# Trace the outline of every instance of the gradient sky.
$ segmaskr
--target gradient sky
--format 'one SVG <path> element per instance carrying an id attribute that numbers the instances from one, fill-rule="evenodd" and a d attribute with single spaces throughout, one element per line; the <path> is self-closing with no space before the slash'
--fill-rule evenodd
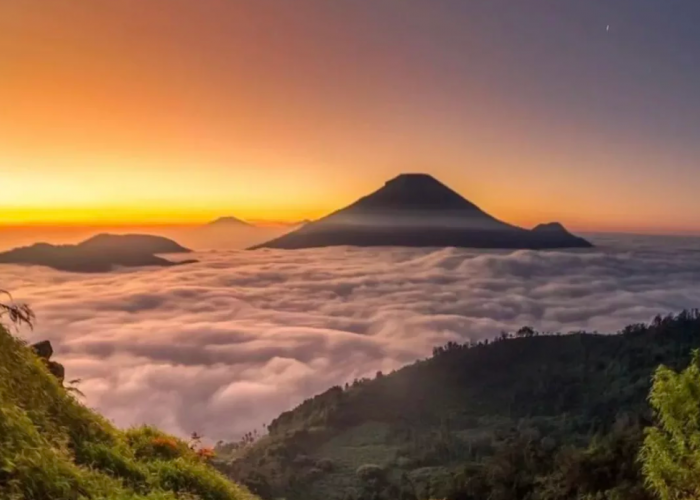
<path id="1" fill-rule="evenodd" d="M 697 0 L 204 0 L 0 0 L 0 224 L 195 223 L 225 214 L 254 219 L 299 219 L 319 216 L 368 193 L 402 170 L 430 172 L 494 215 L 524 225 L 555 219 L 579 230 L 700 231 L 700 4 Z"/>

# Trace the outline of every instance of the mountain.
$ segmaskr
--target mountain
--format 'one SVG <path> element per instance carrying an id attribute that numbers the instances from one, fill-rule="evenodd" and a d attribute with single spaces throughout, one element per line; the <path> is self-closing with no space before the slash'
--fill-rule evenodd
<path id="1" fill-rule="evenodd" d="M 571 235 L 561 224 L 553 223 L 539 226 L 532 231 L 505 223 L 491 216 L 428 174 L 402 174 L 386 183 L 382 188 L 350 205 L 319 220 L 306 224 L 295 231 L 252 248 L 294 249 L 345 245 L 356 246 L 462 247 L 475 248 L 532 249 L 567 248 L 585 248 L 593 246 L 584 239 Z"/>
<path id="2" fill-rule="evenodd" d="M 181 246 L 174 241 L 163 237 L 137 234 L 123 235 L 99 234 L 76 245 L 53 245 L 45 243 L 38 243 L 30 246 L 17 248 L 0 254 L 0 263 L 41 265 L 64 271 L 81 272 L 109 272 L 116 266 L 134 267 L 149 266 L 169 266 L 194 262 L 190 260 L 183 262 L 173 262 L 157 256 L 157 254 L 190 253 L 189 249 Z"/>
<path id="3" fill-rule="evenodd" d="M 434 350 L 433 356 L 388 374 L 333 388 L 306 401 L 270 422 L 267 435 L 246 446 L 219 445 L 222 460 L 218 466 L 233 478 L 242 481 L 265 499 L 312 500 L 476 499 L 497 498 L 502 500 L 593 498 L 647 499 L 636 456 L 652 413 L 647 400 L 653 372 L 660 363 L 677 370 L 688 365 L 692 350 L 700 347 L 700 312 L 694 311 L 655 319 L 650 325 L 634 324 L 614 335 L 580 333 L 543 335 L 528 327 L 494 341 L 460 345 L 453 342 Z M 383 494 L 367 490 L 381 487 Z M 625 489 L 613 494 L 606 489 Z"/>
<path id="4" fill-rule="evenodd" d="M 48 361 L 53 351 L 50 344 L 46 342 L 32 348 L 10 334 L 5 327 L 0 326 L 0 446 L 0 499 L 66 500 L 91 499 L 153 500 L 204 499 L 231 500 L 258 500 L 245 489 L 229 481 L 210 467 L 210 450 L 168 435 L 153 427 L 136 427 L 123 431 L 113 426 L 108 419 L 83 405 L 76 396 L 74 387 L 66 387 L 52 374 L 60 364 Z"/>
<path id="5" fill-rule="evenodd" d="M 304 219 L 302 220 L 289 225 L 301 226 L 304 226 L 309 224 L 313 221 L 310 219 Z"/>
<path id="6" fill-rule="evenodd" d="M 132 251 L 142 253 L 158 254 L 181 253 L 190 253 L 191 250 L 180 245 L 176 242 L 170 239 L 164 237 L 151 235 L 137 234 L 116 235 L 110 234 L 99 234 L 88 239 L 77 245 L 82 249 L 93 251 L 122 252 L 126 253 Z"/>
<path id="7" fill-rule="evenodd" d="M 208 226 L 218 226 L 223 227 L 227 226 L 244 227 L 252 227 L 252 225 L 242 220 L 232 216 L 225 216 L 216 219 L 208 223 Z"/>

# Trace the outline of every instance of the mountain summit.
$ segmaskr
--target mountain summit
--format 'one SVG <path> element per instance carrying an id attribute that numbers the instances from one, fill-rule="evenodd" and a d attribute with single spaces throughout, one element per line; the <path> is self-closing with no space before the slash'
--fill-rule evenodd
<path id="1" fill-rule="evenodd" d="M 212 221 L 207 224 L 209 226 L 228 226 L 249 227 L 252 225 L 247 222 L 235 217 L 231 216 L 224 216 L 216 219 Z"/>
<path id="2" fill-rule="evenodd" d="M 358 201 L 349 208 L 354 209 L 360 207 L 364 208 L 410 210 L 471 210 L 480 211 L 477 207 L 430 175 L 421 173 L 407 173 L 398 176 L 386 182 L 382 188 Z"/>
<path id="3" fill-rule="evenodd" d="M 346 207 L 323 218 L 305 225 L 297 230 L 253 248 L 295 249 L 346 245 L 354 246 L 462 247 L 475 248 L 531 249 L 564 248 L 584 248 L 593 246 L 588 242 L 569 233 L 560 223 L 548 223 L 529 230 L 503 222 L 493 217 L 430 175 L 420 173 L 402 174 L 386 183 L 382 188 Z"/>

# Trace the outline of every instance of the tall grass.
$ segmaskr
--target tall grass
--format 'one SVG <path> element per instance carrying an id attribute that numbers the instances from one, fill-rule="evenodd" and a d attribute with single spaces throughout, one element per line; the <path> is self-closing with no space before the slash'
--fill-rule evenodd
<path id="1" fill-rule="evenodd" d="M 0 498 L 11 500 L 80 500 L 89 499 L 112 500 L 256 500 L 254 496 L 243 488 L 230 482 L 208 465 L 207 458 L 183 441 L 150 427 L 144 427 L 121 431 L 100 415 L 84 406 L 51 375 L 43 362 L 21 341 L 0 325 Z"/>

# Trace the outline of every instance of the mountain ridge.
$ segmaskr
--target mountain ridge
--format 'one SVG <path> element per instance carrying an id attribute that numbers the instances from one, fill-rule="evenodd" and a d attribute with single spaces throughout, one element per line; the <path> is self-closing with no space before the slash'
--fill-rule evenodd
<path id="1" fill-rule="evenodd" d="M 267 426 L 267 434 L 254 443 L 232 452 L 232 458 L 218 463 L 219 468 L 267 500 L 282 497 L 292 500 L 442 499 L 455 500 L 479 500 L 485 498 L 567 500 L 571 498 L 620 498 L 648 500 L 636 454 L 653 415 L 647 398 L 655 370 L 660 363 L 676 370 L 687 367 L 693 350 L 700 347 L 700 313 L 696 310 L 657 318 L 648 324 L 631 324 L 614 335 L 581 332 L 543 335 L 528 326 L 489 342 L 459 344 L 452 342 L 434 349 L 432 356 L 394 371 L 328 389 L 281 414 Z M 585 476 L 566 470 L 573 456 L 582 461 L 594 456 L 599 463 L 585 465 L 604 469 Z M 547 478 L 528 471 L 530 462 L 548 455 Z M 553 483 L 548 496 L 536 496 L 532 492 Z M 510 481 L 525 481 L 532 481 L 510 491 Z M 565 481 L 566 488 L 583 490 L 587 495 L 576 495 L 562 488 Z M 497 488 L 506 488 L 507 494 L 491 496 Z M 495 484 L 481 484 L 488 481 L 496 473 Z M 218 446 L 224 459 L 226 446 Z"/>

